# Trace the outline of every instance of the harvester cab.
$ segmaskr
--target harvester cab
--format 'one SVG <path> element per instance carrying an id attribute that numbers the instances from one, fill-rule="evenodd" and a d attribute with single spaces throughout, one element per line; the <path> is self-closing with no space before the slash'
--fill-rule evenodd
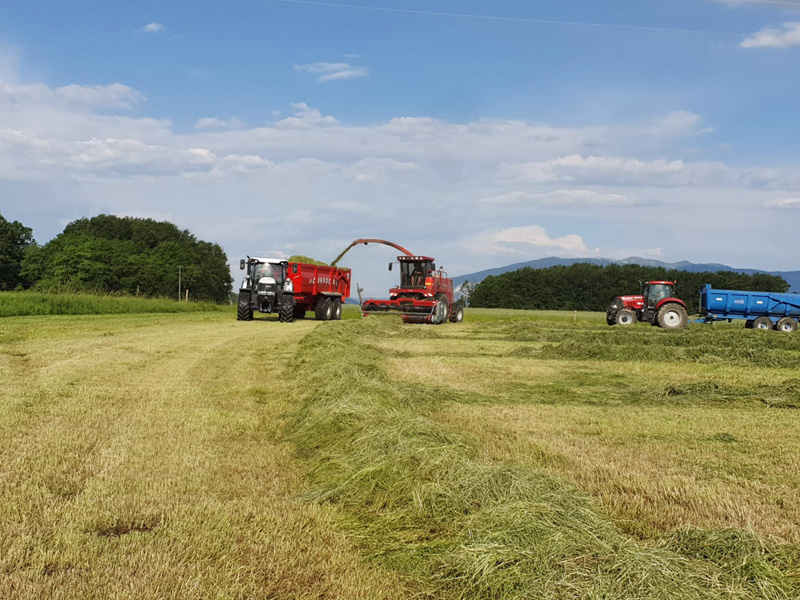
<path id="1" fill-rule="evenodd" d="M 249 257 L 240 261 L 240 269 L 246 271 L 245 276 L 239 291 L 237 316 L 238 320 L 251 320 L 255 311 L 266 313 L 278 312 L 283 320 L 282 306 L 290 304 L 293 311 L 293 282 L 288 276 L 288 261 L 275 258 Z M 286 301 L 283 300 L 286 293 Z"/>
<path id="2" fill-rule="evenodd" d="M 674 296 L 674 282 L 666 281 L 650 281 L 643 284 L 642 293 L 638 295 L 622 296 L 615 298 L 607 312 L 607 324 L 612 325 L 631 325 L 640 320 L 667 329 L 678 329 L 686 326 L 688 319 L 688 315 L 684 301 Z"/>

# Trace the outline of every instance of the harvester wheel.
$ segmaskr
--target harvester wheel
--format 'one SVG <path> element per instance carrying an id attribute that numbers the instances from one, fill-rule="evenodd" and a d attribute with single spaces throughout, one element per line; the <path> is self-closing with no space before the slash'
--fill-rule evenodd
<path id="1" fill-rule="evenodd" d="M 341 320 L 342 312 L 342 303 L 338 298 L 333 298 L 329 300 L 332 306 L 332 313 L 331 320 Z"/>
<path id="2" fill-rule="evenodd" d="M 237 320 L 244 321 L 250 321 L 253 317 L 253 310 L 250 303 L 250 296 L 249 292 L 246 294 L 239 293 L 238 297 L 237 316 Z"/>
<path id="3" fill-rule="evenodd" d="M 456 307 L 451 313 L 449 320 L 454 323 L 459 323 L 463 322 L 464 314 L 463 307 Z"/>
<path id="4" fill-rule="evenodd" d="M 681 304 L 675 303 L 667 303 L 658 311 L 658 325 L 664 329 L 680 329 L 686 326 L 688 319 L 688 315 L 686 310 Z"/>
<path id="5" fill-rule="evenodd" d="M 638 318 L 636 312 L 630 309 L 625 308 L 618 311 L 615 318 L 615 323 L 618 325 L 632 325 L 638 322 Z"/>
<path id="6" fill-rule="evenodd" d="M 447 300 L 444 296 L 440 296 L 436 298 L 436 303 L 435 310 L 433 314 L 431 319 L 431 323 L 436 324 L 441 324 L 445 322 L 448 318 L 449 314 L 449 308 Z"/>
<path id="7" fill-rule="evenodd" d="M 767 317 L 759 317 L 753 321 L 753 329 L 766 330 L 772 330 L 774 327 L 773 322 Z"/>
<path id="8" fill-rule="evenodd" d="M 307 306 L 304 304 L 296 304 L 294 308 L 294 315 L 293 315 L 296 320 L 305 318 L 307 310 Z"/>
<path id="9" fill-rule="evenodd" d="M 288 297 L 284 296 L 282 300 L 279 312 L 279 321 L 288 323 L 294 321 L 295 305 L 295 301 L 294 297 Z"/>
<path id="10" fill-rule="evenodd" d="M 798 322 L 794 319 L 790 317 L 784 317 L 777 322 L 776 329 L 779 331 L 787 333 L 795 333 L 798 329 Z"/>
<path id="11" fill-rule="evenodd" d="M 332 311 L 333 309 L 329 300 L 326 296 L 318 300 L 315 310 L 315 316 L 316 320 L 324 320 L 326 321 L 331 319 Z"/>

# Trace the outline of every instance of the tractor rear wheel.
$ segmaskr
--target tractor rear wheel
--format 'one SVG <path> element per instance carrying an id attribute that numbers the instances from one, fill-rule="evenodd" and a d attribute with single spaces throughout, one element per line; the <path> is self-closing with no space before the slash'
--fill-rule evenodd
<path id="1" fill-rule="evenodd" d="M 664 329 L 680 329 L 686 326 L 688 319 L 688 315 L 685 307 L 677 303 L 667 303 L 660 309 L 657 317 L 659 326 Z"/>
<path id="2" fill-rule="evenodd" d="M 239 293 L 238 297 L 237 316 L 237 320 L 244 321 L 250 321 L 253 317 L 253 310 L 250 301 L 250 294 L 249 292 L 245 294 Z"/>
<path id="3" fill-rule="evenodd" d="M 295 308 L 295 301 L 294 297 L 283 296 L 281 304 L 279 311 L 279 322 L 291 322 L 294 320 Z"/>
<path id="4" fill-rule="evenodd" d="M 632 325 L 638 322 L 638 318 L 636 312 L 630 309 L 625 308 L 618 311 L 615 317 L 615 323 L 618 325 Z"/>
<path id="5" fill-rule="evenodd" d="M 463 322 L 464 314 L 463 307 L 456 307 L 451 313 L 449 320 L 454 323 L 459 323 Z"/>
<path id="6" fill-rule="evenodd" d="M 318 300 L 315 310 L 315 316 L 316 320 L 322 320 L 326 321 L 331 319 L 332 311 L 332 307 L 330 302 L 327 297 L 323 297 Z"/>
<path id="7" fill-rule="evenodd" d="M 794 319 L 790 317 L 784 317 L 777 322 L 776 329 L 779 331 L 787 333 L 795 333 L 798 329 L 798 322 Z"/>
<path id="8" fill-rule="evenodd" d="M 341 320 L 342 312 L 342 303 L 338 298 L 333 298 L 329 300 L 332 306 L 332 313 L 331 320 Z"/>
<path id="9" fill-rule="evenodd" d="M 759 317 L 753 321 L 753 329 L 766 330 L 770 330 L 774 329 L 773 321 L 767 317 Z"/>

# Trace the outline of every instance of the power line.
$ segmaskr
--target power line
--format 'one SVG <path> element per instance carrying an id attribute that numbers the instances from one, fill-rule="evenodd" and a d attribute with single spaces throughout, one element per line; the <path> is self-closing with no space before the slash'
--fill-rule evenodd
<path id="1" fill-rule="evenodd" d="M 750 34 L 734 32 L 701 30 L 677 28 L 617 24 L 551 20 L 516 17 L 509 17 L 460 13 L 442 12 L 408 9 L 325 2 L 313 0 L 278 0 L 284 3 L 311 5 L 338 8 L 356 9 L 383 12 L 462 18 L 469 19 L 553 25 L 590 27 L 661 32 L 698 34 L 707 35 L 745 37 Z"/>

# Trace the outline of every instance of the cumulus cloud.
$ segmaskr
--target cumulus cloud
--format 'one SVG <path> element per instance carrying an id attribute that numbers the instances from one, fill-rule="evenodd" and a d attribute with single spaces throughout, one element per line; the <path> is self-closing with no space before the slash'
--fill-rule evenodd
<path id="1" fill-rule="evenodd" d="M 333 116 L 323 116 L 320 110 L 308 106 L 305 102 L 291 104 L 293 116 L 280 120 L 276 123 L 276 127 L 287 129 L 310 129 L 314 127 L 334 125 L 338 122 Z"/>
<path id="2" fill-rule="evenodd" d="M 773 28 L 768 26 L 739 43 L 742 48 L 788 48 L 794 46 L 800 45 L 800 22 L 786 22 L 780 27 Z"/>
<path id="3" fill-rule="evenodd" d="M 136 30 L 137 33 L 141 33 L 152 34 L 159 33 L 165 30 L 165 26 L 163 24 L 156 22 L 151 22 L 140 28 Z"/>
<path id="4" fill-rule="evenodd" d="M 551 249 L 572 252 L 584 252 L 588 249 L 581 235 L 573 234 L 554 238 L 549 235 L 544 227 L 537 225 L 528 225 L 505 229 L 477 235 L 474 240 L 477 245 L 491 252 L 501 252 L 523 254 L 529 251 L 529 247 Z"/>
<path id="5" fill-rule="evenodd" d="M 109 85 L 80 85 L 72 84 L 54 89 L 42 84 L 12 84 L 0 80 L 0 104 L 13 104 L 17 105 L 23 103 L 33 104 L 56 105 L 66 108 L 90 110 L 97 109 L 127 109 L 146 100 L 143 94 L 127 86 L 117 82 Z"/>
<path id="6" fill-rule="evenodd" d="M 308 72 L 319 76 L 317 81 L 324 82 L 339 80 L 350 79 L 367 76 L 369 73 L 369 67 L 353 66 L 345 62 L 334 63 L 322 62 L 300 65 L 294 65 L 294 70 Z"/>

